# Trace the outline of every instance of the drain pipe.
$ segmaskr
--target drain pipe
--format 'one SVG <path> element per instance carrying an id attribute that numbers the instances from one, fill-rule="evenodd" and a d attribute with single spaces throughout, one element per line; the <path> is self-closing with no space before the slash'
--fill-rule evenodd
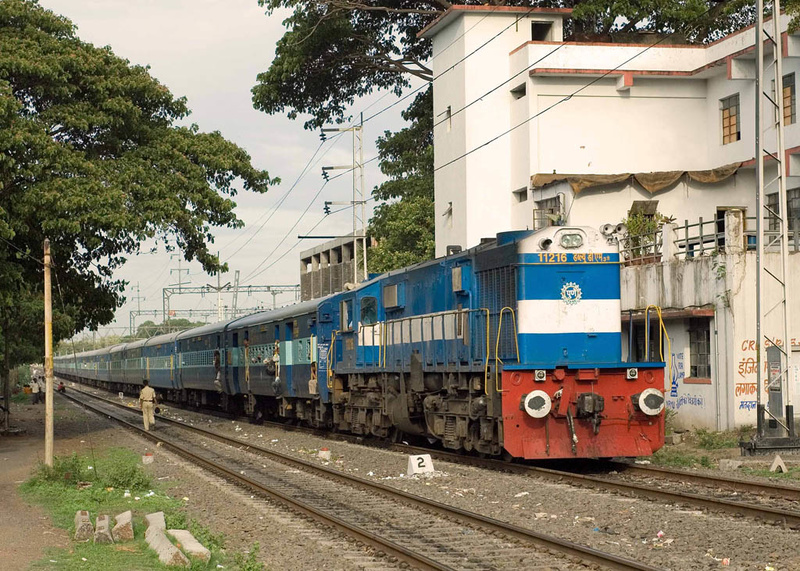
<path id="1" fill-rule="evenodd" d="M 721 378 L 719 366 L 720 361 L 719 350 L 719 341 L 718 318 L 717 309 L 715 304 L 714 311 L 714 329 L 715 351 L 715 375 L 716 379 L 714 379 L 716 408 L 716 430 L 721 431 L 720 402 L 720 380 Z M 726 414 L 726 420 L 728 415 Z"/>

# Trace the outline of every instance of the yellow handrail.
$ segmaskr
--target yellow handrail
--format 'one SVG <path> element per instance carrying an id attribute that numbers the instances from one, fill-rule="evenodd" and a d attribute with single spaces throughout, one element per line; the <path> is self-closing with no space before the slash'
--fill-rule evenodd
<path id="1" fill-rule="evenodd" d="M 502 361 L 499 357 L 499 345 L 501 336 L 503 316 L 506 311 L 510 312 L 512 317 L 513 329 L 516 350 L 517 362 L 520 359 L 518 341 L 516 320 L 514 308 L 508 307 L 503 307 L 499 315 L 499 319 L 496 342 L 495 353 L 495 361 L 496 365 L 495 374 L 495 386 L 497 393 L 502 392 L 498 382 L 499 378 L 499 366 Z"/>
<path id="2" fill-rule="evenodd" d="M 328 389 L 333 389 L 332 378 L 331 355 L 334 351 L 335 346 L 335 342 L 338 331 L 333 329 L 331 341 L 328 352 L 326 358 L 326 385 Z"/>
<path id="3" fill-rule="evenodd" d="M 665 361 L 663 353 L 663 337 L 666 337 L 667 342 L 668 354 L 670 358 L 667 362 L 668 364 L 668 373 L 667 378 L 671 381 L 671 369 L 672 361 L 671 342 L 662 318 L 662 311 L 660 307 L 652 304 L 646 307 L 645 312 L 645 319 L 649 326 L 649 311 L 652 307 L 656 311 L 659 321 L 659 331 L 664 334 L 659 336 L 659 349 L 661 361 Z"/>
<path id="4" fill-rule="evenodd" d="M 486 395 L 489 396 L 488 383 L 488 367 L 490 352 L 490 342 L 489 338 L 490 330 L 490 313 L 488 308 L 480 308 L 479 311 L 486 311 L 486 347 L 485 366 L 484 389 Z"/>

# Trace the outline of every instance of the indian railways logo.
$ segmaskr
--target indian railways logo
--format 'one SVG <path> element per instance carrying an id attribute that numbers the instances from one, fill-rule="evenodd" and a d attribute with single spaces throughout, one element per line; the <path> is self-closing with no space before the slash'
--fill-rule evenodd
<path id="1" fill-rule="evenodd" d="M 567 305 L 575 305 L 581 300 L 582 292 L 580 286 L 574 282 L 566 282 L 561 289 L 561 298 Z"/>

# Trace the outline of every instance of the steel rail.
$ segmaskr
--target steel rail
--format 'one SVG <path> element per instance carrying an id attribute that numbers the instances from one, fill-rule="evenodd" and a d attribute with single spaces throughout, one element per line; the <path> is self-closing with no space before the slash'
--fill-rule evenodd
<path id="1" fill-rule="evenodd" d="M 418 507 L 461 522 L 495 532 L 548 549 L 556 550 L 570 556 L 576 556 L 588 563 L 599 564 L 611 569 L 630 571 L 654 571 L 658 568 L 592 548 L 464 510 L 439 502 L 411 494 L 391 487 L 324 467 L 246 442 L 164 417 L 159 415 L 159 420 L 192 431 L 228 444 L 235 444 L 260 453 L 272 459 L 351 486 L 356 486 Z M 270 495 L 276 494 L 280 500 L 295 506 L 298 502 L 281 494 L 267 490 L 260 484 L 244 476 L 221 467 L 217 468 L 213 462 L 188 452 L 192 459 L 198 458 L 201 463 L 223 472 L 233 478 Z M 160 440 L 174 449 L 179 450 L 183 448 L 137 426 L 71 397 L 88 408 L 114 419 L 154 440 Z M 132 412 L 137 410 L 83 391 L 78 392 Z M 315 510 L 311 506 L 298 508 L 301 512 L 306 509 Z M 339 520 L 323 514 L 326 520 Z M 439 566 L 431 569 L 446 569 Z M 391 548 L 378 547 L 387 551 Z M 396 545 L 395 549 L 405 549 Z M 405 559 L 400 555 L 395 555 L 401 559 Z"/>
<path id="2" fill-rule="evenodd" d="M 403 445 L 394 445 L 394 449 L 430 454 L 443 459 L 531 476 L 537 476 L 561 483 L 566 482 L 628 494 L 632 493 L 655 500 L 693 505 L 699 507 L 716 510 L 736 515 L 781 522 L 792 527 L 800 528 L 800 511 L 793 511 L 716 498 L 711 498 L 698 494 L 687 492 L 673 492 L 628 482 L 616 481 L 606 478 L 541 467 L 509 463 L 500 460 L 472 458 L 449 452 L 433 451 L 426 448 Z M 752 489 L 762 493 L 774 494 L 779 491 L 787 488 L 779 486 L 752 483 Z M 739 484 L 742 480 L 717 479 L 706 477 L 705 485 L 725 484 L 729 482 L 733 485 Z M 789 487 L 787 494 L 794 496 L 797 490 Z M 673 473 L 673 478 L 677 480 L 680 473 Z M 757 488 L 764 485 L 763 489 Z"/>
<path id="3" fill-rule="evenodd" d="M 662 478 L 680 482 L 689 482 L 725 488 L 738 492 L 765 494 L 781 497 L 783 499 L 800 501 L 800 487 L 786 486 L 770 483 L 753 482 L 737 478 L 724 477 L 720 478 L 706 474 L 693 473 L 681 470 L 672 470 L 656 466 L 646 466 L 630 464 L 626 462 L 608 462 L 608 466 L 618 471 L 637 475 Z"/>
<path id="4" fill-rule="evenodd" d="M 613 480 L 597 476 L 580 474 L 574 472 L 507 462 L 501 460 L 471 457 L 456 453 L 408 445 L 393 444 L 389 448 L 406 453 L 428 454 L 444 460 L 530 476 L 536 476 L 561 483 L 568 483 L 603 489 L 622 494 L 633 494 L 655 500 L 694 506 L 723 512 L 734 515 L 780 522 L 794 528 L 800 528 L 800 512 L 705 496 L 689 492 L 675 492 L 653 488 L 634 483 Z M 743 491 L 761 494 L 778 495 L 790 501 L 800 497 L 800 489 L 772 484 L 762 484 L 734 479 L 689 474 L 696 482 L 711 486 L 735 489 L 739 485 Z M 671 479 L 680 481 L 687 473 L 671 471 L 663 468 L 646 468 Z M 295 426 L 286 426 L 279 423 L 270 423 L 286 429 L 316 431 Z M 237 439 L 232 439 L 239 444 L 259 448 Z M 631 465 L 623 463 L 616 463 L 625 468 L 630 469 Z M 90 393 L 84 393 L 102 400 L 106 400 Z M 125 407 L 119 403 L 108 401 L 117 406 Z M 196 427 L 176 423 L 191 429 Z M 633 470 L 641 469 L 636 465 Z M 336 434 L 340 438 L 346 435 Z M 172 420 L 161 416 L 166 421 Z"/>
<path id="5" fill-rule="evenodd" d="M 70 395 L 63 393 L 66 397 L 90 410 L 113 420 L 154 442 L 159 442 L 176 453 L 209 470 L 218 473 L 235 482 L 256 491 L 301 513 L 338 530 L 358 540 L 420 569 L 435 571 L 456 571 L 450 567 L 439 563 L 425 556 L 407 549 L 387 539 L 381 538 L 361 528 L 315 508 L 278 491 L 270 488 L 255 480 L 195 453 L 168 438 L 146 431 L 137 425 Z M 114 405 L 121 406 L 117 403 L 109 402 L 101 397 L 80 391 L 76 391 Z M 181 422 L 171 421 L 180 426 L 184 426 Z M 133 412 L 136 410 L 125 407 Z"/>

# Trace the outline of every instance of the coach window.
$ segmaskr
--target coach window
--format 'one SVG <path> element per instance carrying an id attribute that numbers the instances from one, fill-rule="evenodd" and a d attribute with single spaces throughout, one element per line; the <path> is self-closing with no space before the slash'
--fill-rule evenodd
<path id="1" fill-rule="evenodd" d="M 351 331 L 353 328 L 353 299 L 349 299 L 341 302 L 340 308 L 341 318 L 340 325 L 342 331 Z"/>
<path id="2" fill-rule="evenodd" d="M 365 297 L 361 299 L 361 304 L 360 321 L 362 325 L 371 325 L 377 322 L 377 299 L 374 297 Z"/>

